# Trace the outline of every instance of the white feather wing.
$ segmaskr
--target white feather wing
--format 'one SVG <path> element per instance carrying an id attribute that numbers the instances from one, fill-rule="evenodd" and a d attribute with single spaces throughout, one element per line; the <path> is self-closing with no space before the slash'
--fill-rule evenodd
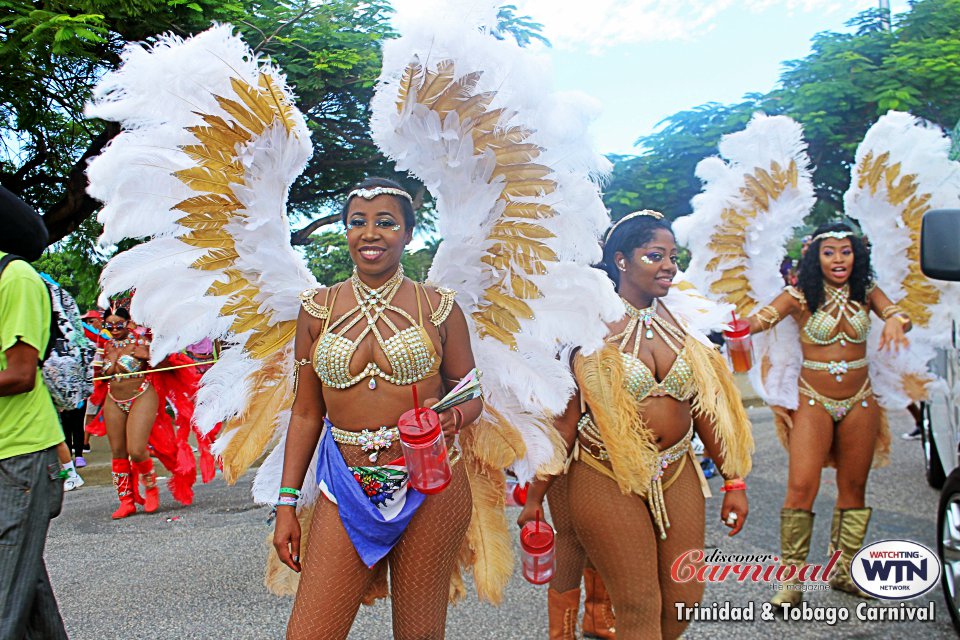
<path id="1" fill-rule="evenodd" d="M 430 273 L 430 280 L 456 290 L 472 331 L 475 357 L 484 374 L 485 395 L 504 426 L 518 431 L 524 439 L 527 454 L 513 466 L 523 481 L 557 457 L 542 416 L 562 412 L 573 388 L 572 375 L 557 355 L 561 345 L 576 345 L 590 351 L 601 346 L 606 330 L 604 322 L 619 318 L 625 310 L 603 273 L 588 266 L 600 260 L 599 238 L 609 221 L 594 179 L 608 172 L 609 163 L 594 151 L 586 130 L 596 105 L 581 96 L 552 91 L 543 59 L 509 41 L 496 39 L 463 16 L 472 7 L 484 18 L 495 14 L 493 2 L 471 3 L 441 9 L 424 7 L 418 18 L 401 21 L 402 37 L 385 45 L 383 71 L 373 105 L 372 134 L 383 153 L 422 180 L 436 200 L 442 241 Z"/>
<path id="2" fill-rule="evenodd" d="M 113 244 L 130 237 L 147 241 L 111 259 L 101 278 L 105 296 L 135 288 L 131 316 L 153 330 L 153 362 L 202 338 L 221 338 L 234 345 L 204 377 L 198 400 L 196 420 L 205 433 L 224 421 L 223 432 L 214 450 L 222 455 L 228 479 L 235 479 L 257 458 L 281 426 L 280 410 L 290 405 L 291 351 L 300 292 L 317 284 L 290 245 L 285 203 L 288 187 L 301 172 L 311 152 L 309 133 L 279 70 L 262 63 L 226 24 L 185 40 L 164 35 L 150 46 L 132 45 L 124 49 L 122 66 L 102 79 L 95 89 L 87 115 L 121 123 L 123 130 L 88 168 L 91 195 L 105 203 L 98 217 L 105 226 L 101 244 Z"/>

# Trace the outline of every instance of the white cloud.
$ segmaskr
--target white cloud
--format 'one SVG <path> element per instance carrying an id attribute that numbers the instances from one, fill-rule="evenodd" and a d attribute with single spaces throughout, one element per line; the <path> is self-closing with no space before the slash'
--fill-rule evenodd
<path id="1" fill-rule="evenodd" d="M 877 5 L 874 0 L 588 0 L 521 0 L 518 4 L 521 13 L 527 14 L 544 25 L 545 34 L 557 48 L 588 49 L 595 54 L 615 45 L 690 39 L 713 28 L 722 14 L 738 6 L 760 13 L 769 11 L 834 13 L 840 11 L 850 14 Z"/>

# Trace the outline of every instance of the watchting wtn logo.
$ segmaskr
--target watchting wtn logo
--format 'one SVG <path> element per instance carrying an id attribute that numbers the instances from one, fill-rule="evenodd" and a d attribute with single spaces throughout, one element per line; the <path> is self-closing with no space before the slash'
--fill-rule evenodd
<path id="1" fill-rule="evenodd" d="M 861 590 L 877 598 L 898 600 L 911 598 L 921 595 L 936 585 L 940 578 L 941 566 L 936 554 L 923 545 L 908 540 L 885 540 L 865 546 L 854 557 L 851 563 L 851 575 L 854 581 Z"/>

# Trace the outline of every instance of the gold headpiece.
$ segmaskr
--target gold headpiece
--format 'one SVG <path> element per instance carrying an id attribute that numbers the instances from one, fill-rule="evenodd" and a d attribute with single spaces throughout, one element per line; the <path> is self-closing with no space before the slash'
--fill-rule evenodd
<path id="1" fill-rule="evenodd" d="M 634 218 L 642 216 L 648 216 L 660 221 L 665 216 L 660 212 L 652 210 L 642 210 L 634 212 L 628 214 L 612 225 L 605 235 L 605 241 L 608 240 L 616 228 L 625 222 Z"/>
<path id="2" fill-rule="evenodd" d="M 352 191 L 348 194 L 347 200 L 355 196 L 370 200 L 380 195 L 391 195 L 405 198 L 412 203 L 412 197 L 405 190 L 391 187 L 376 186 L 371 188 L 359 188 Z"/>
<path id="3" fill-rule="evenodd" d="M 837 239 L 838 240 L 847 238 L 851 236 L 856 235 L 851 231 L 830 231 L 819 234 L 813 238 L 812 237 L 811 243 L 815 242 L 822 239 L 827 238 Z"/>

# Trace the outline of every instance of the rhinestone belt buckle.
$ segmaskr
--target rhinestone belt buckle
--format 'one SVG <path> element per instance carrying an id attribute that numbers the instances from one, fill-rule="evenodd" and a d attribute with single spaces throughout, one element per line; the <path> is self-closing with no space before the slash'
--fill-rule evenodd
<path id="1" fill-rule="evenodd" d="M 371 462 L 376 462 L 378 456 L 381 450 L 387 449 L 392 445 L 395 435 L 392 430 L 382 425 L 375 433 L 368 430 L 362 430 L 357 438 L 357 442 L 363 451 L 371 451 L 368 457 Z"/>

